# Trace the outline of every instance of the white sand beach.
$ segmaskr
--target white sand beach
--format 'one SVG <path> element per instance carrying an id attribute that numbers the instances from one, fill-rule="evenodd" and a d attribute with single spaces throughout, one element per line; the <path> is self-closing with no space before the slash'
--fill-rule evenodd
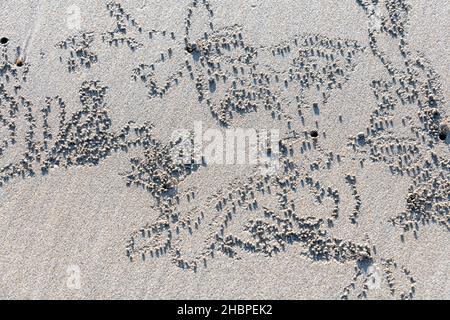
<path id="1" fill-rule="evenodd" d="M 108 1 L 2 0 L 0 39 L 0 299 L 450 299 L 450 37 L 450 2 L 446 0 L 278 0 L 114 0 Z"/>

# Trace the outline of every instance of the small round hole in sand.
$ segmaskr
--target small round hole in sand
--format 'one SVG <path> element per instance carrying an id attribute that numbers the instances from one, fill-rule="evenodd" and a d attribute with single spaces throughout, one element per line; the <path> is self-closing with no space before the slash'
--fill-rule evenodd
<path id="1" fill-rule="evenodd" d="M 314 130 L 313 129 L 310 133 L 310 136 L 313 138 L 317 138 L 319 135 L 318 131 Z"/>
<path id="2" fill-rule="evenodd" d="M 1 37 L 3 38 L 0 38 L 0 44 L 4 45 L 8 43 L 9 41 L 9 39 L 5 37 Z"/>
<path id="3" fill-rule="evenodd" d="M 21 67 L 25 64 L 24 63 L 20 58 L 16 60 L 16 65 L 17 67 Z"/>
<path id="4" fill-rule="evenodd" d="M 439 139 L 443 141 L 445 141 L 447 138 L 447 133 L 443 131 L 443 133 L 442 131 L 439 135 Z"/>

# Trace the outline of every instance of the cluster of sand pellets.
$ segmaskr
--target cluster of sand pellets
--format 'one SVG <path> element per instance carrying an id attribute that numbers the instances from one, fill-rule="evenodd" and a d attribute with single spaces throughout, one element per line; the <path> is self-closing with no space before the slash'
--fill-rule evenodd
<path id="1" fill-rule="evenodd" d="M 314 180 L 300 167 L 290 159 L 284 157 L 282 171 L 274 176 L 262 176 L 257 171 L 244 180 L 238 179 L 230 184 L 226 189 L 210 196 L 200 208 L 196 206 L 187 212 L 178 212 L 177 205 L 190 198 L 173 194 L 161 202 L 160 217 L 155 223 L 147 225 L 132 235 L 127 246 L 127 255 L 131 260 L 170 256 L 173 262 L 182 269 L 198 272 L 200 268 L 208 267 L 208 261 L 219 253 L 234 259 L 241 259 L 242 253 L 262 254 L 268 257 L 286 251 L 288 246 L 300 245 L 303 256 L 314 261 L 326 261 L 338 263 L 353 263 L 355 267 L 355 275 L 350 285 L 344 289 L 341 298 L 346 299 L 353 295 L 364 299 L 368 294 L 367 282 L 371 280 L 371 275 L 365 270 L 372 266 L 383 265 L 382 275 L 389 285 L 389 291 L 392 296 L 405 299 L 413 298 L 414 292 L 413 278 L 404 266 L 398 274 L 394 273 L 399 268 L 393 259 L 385 259 L 377 257 L 375 249 L 366 238 L 360 243 L 331 236 L 334 221 L 339 217 L 339 192 Z M 318 206 L 323 206 L 324 218 L 320 218 L 303 211 L 301 205 L 295 204 L 300 192 L 306 193 Z M 185 242 L 187 237 L 194 238 L 199 245 L 195 250 Z M 327 197 L 334 205 L 325 204 Z"/>
<path id="2" fill-rule="evenodd" d="M 112 46 L 114 45 L 116 46 L 126 44 L 131 50 L 135 50 L 143 46 L 141 42 L 137 41 L 135 37 L 129 35 L 129 27 L 134 29 L 136 32 L 141 33 L 143 32 L 142 27 L 139 26 L 135 20 L 136 19 L 131 18 L 129 14 L 125 13 L 122 7 L 119 3 L 113 2 L 109 2 L 107 6 L 110 16 L 116 19 L 116 23 L 115 27 L 112 31 L 108 31 L 102 34 L 102 40 Z"/>
<path id="3" fill-rule="evenodd" d="M 100 33 L 80 32 L 56 44 L 56 49 L 65 51 L 61 59 L 69 72 L 83 72 L 102 59 L 91 48 L 95 39 L 100 39 L 112 50 L 124 46 L 135 52 L 144 47 L 144 41 L 169 41 L 170 45 L 154 60 L 135 65 L 129 71 L 133 84 L 145 90 L 150 105 L 156 99 L 163 100 L 175 93 L 182 82 L 190 84 L 196 95 L 199 108 L 208 108 L 218 127 L 233 127 L 234 118 L 249 117 L 260 112 L 281 123 L 286 130 L 278 142 L 280 168 L 262 174 L 260 167 L 253 167 L 225 187 L 209 191 L 205 198 L 197 188 L 185 188 L 207 164 L 178 160 L 187 156 L 179 153 L 181 141 L 162 142 L 154 133 L 157 122 L 131 121 L 116 130 L 107 105 L 108 84 L 96 79 L 84 81 L 78 91 L 79 102 L 70 114 L 62 96 L 45 97 L 39 101 L 30 101 L 20 92 L 31 66 L 19 56 L 10 58 L 11 39 L 0 38 L 0 187 L 17 179 L 50 174 L 52 170 L 77 166 L 100 166 L 103 160 L 117 153 L 127 154 L 131 149 L 140 154 L 129 158 L 129 171 L 119 173 L 126 187 L 143 189 L 142 197 L 152 197 L 158 218 L 131 232 L 126 247 L 126 257 L 133 262 L 166 257 L 184 271 L 202 272 L 218 254 L 233 259 L 259 255 L 269 258 L 295 248 L 304 259 L 317 263 L 346 264 L 354 267 L 354 276 L 342 290 L 340 298 L 370 298 L 375 271 L 386 285 L 387 295 L 399 299 L 412 299 L 416 293 L 416 278 L 408 268 L 379 253 L 369 234 L 361 239 L 337 237 L 336 230 L 346 222 L 357 229 L 359 220 L 372 213 L 365 209 L 355 170 L 368 162 L 381 166 L 394 176 L 408 177 L 410 182 L 404 212 L 394 212 L 389 220 L 380 222 L 401 229 L 400 245 L 405 241 L 403 233 L 412 231 L 417 239 L 419 229 L 430 224 L 442 225 L 442 232 L 450 232 L 450 162 L 437 148 L 445 144 L 448 150 L 449 122 L 440 78 L 424 55 L 412 49 L 408 41 L 408 20 L 411 9 L 406 0 L 355 0 L 355 4 L 364 11 L 369 22 L 376 16 L 380 24 L 368 24 L 368 47 L 351 39 L 330 38 L 322 34 L 299 34 L 277 44 L 257 46 L 246 41 L 244 25 L 234 25 L 218 28 L 214 25 L 214 7 L 206 0 L 195 0 L 187 7 L 184 34 L 163 30 L 155 30 L 141 24 L 116 1 L 106 3 L 105 14 L 112 18 L 112 30 Z M 328 129 L 310 121 L 307 116 L 324 114 L 334 92 L 345 89 L 360 61 L 366 55 L 373 55 L 385 70 L 383 77 L 369 80 L 367 85 L 373 93 L 372 109 L 367 110 L 369 122 L 365 130 L 351 135 L 344 143 L 350 156 L 344 156 L 337 151 L 324 147 L 321 140 L 326 140 Z M 193 38 L 193 23 L 202 9 L 207 13 L 207 27 L 201 38 Z M 339 187 L 323 178 L 346 165 L 354 167 L 355 171 L 334 174 Z M 400 63 L 383 46 L 387 40 L 397 43 Z M 161 81 L 160 70 L 168 63 L 173 63 L 171 73 Z M 350 194 L 350 205 L 342 203 L 344 193 Z M 266 149 L 269 158 L 275 150 Z"/>
<path id="4" fill-rule="evenodd" d="M 213 22 L 209 23 L 209 32 L 205 32 L 202 38 L 193 39 L 191 33 L 191 21 L 202 5 L 206 8 L 209 19 L 214 16 L 209 2 L 194 2 L 188 9 L 185 34 L 182 42 L 173 32 L 153 30 L 149 30 L 139 27 L 139 23 L 118 4 L 113 2 L 108 4 L 111 15 L 117 19 L 117 30 L 108 33 L 109 43 L 115 42 L 117 46 L 125 43 L 132 44 L 137 42 L 136 38 L 129 35 L 137 32 L 141 39 L 167 38 L 172 40 L 174 46 L 183 46 L 184 57 L 174 56 L 175 47 L 168 47 L 166 51 L 160 53 L 160 58 L 140 65 L 133 69 L 131 76 L 134 81 L 142 82 L 148 90 L 149 98 L 164 98 L 170 93 L 183 81 L 194 82 L 200 104 L 205 104 L 221 125 L 230 125 L 236 114 L 244 114 L 261 110 L 269 110 L 274 118 L 281 118 L 283 104 L 297 103 L 299 113 L 301 108 L 326 104 L 333 90 L 342 88 L 357 64 L 356 58 L 364 51 L 363 47 L 352 39 L 332 39 L 320 34 L 296 36 L 291 40 L 275 45 L 264 47 L 255 47 L 245 41 L 242 32 L 242 26 L 235 25 L 215 30 Z M 169 60 L 185 60 L 177 63 L 173 72 L 162 81 L 157 79 L 159 68 Z M 286 97 L 289 86 L 298 89 L 299 94 L 294 97 Z M 276 70 L 271 66 L 275 64 L 285 65 L 284 70 Z M 131 48 L 136 50 L 142 47 L 143 43 L 139 42 Z M 315 90 L 314 94 L 308 94 L 308 90 Z"/>
<path id="5" fill-rule="evenodd" d="M 29 65 L 25 63 L 22 59 L 19 54 L 16 53 L 14 59 L 9 52 L 8 54 L 9 43 L 9 39 L 3 37 L 0 41 L 0 76 L 2 80 L 0 84 L 0 88 L 3 90 L 9 86 L 16 94 L 21 88 L 21 84 L 26 81 L 29 70 Z"/>
<path id="6" fill-rule="evenodd" d="M 151 135 L 152 125 L 144 124 L 140 126 L 129 124 L 115 132 L 111 129 L 112 121 L 109 117 L 104 101 L 107 87 L 103 86 L 97 81 L 83 82 L 79 92 L 81 109 L 73 114 L 66 114 L 66 105 L 61 97 L 47 97 L 42 110 L 35 110 L 32 103 L 23 99 L 19 101 L 3 92 L 0 101 L 2 105 L 2 111 L 9 111 L 10 121 L 2 116 L 2 123 L 10 130 L 9 137 L 3 143 L 2 153 L 13 145 L 26 146 L 19 161 L 3 166 L 0 170 L 0 178 L 3 184 L 17 177 L 31 177 L 37 174 L 48 174 L 50 169 L 62 167 L 67 168 L 73 166 L 98 165 L 101 161 L 115 152 L 125 152 L 132 148 L 142 147 L 148 148 L 155 142 Z M 20 126 L 26 125 L 27 129 L 26 133 L 20 138 L 16 132 L 17 121 L 20 121 Z"/>
<path id="7" fill-rule="evenodd" d="M 66 61 L 69 72 L 74 72 L 82 67 L 86 68 L 90 68 L 93 64 L 97 62 L 97 55 L 90 49 L 91 45 L 94 40 L 94 33 L 89 33 L 84 32 L 79 34 L 72 36 L 56 45 L 57 48 L 65 50 L 69 53 Z M 61 57 L 61 61 L 63 62 L 63 58 Z"/>
<path id="8" fill-rule="evenodd" d="M 422 53 L 410 49 L 406 28 L 410 7 L 406 1 L 385 1 L 386 16 L 380 17 L 383 23 L 380 29 L 369 29 L 369 35 L 372 52 L 379 59 L 389 73 L 387 79 L 373 79 L 372 86 L 378 108 L 372 112 L 369 125 L 364 136 L 351 138 L 351 144 L 355 150 L 362 150 L 371 161 L 385 163 L 394 175 L 406 175 L 414 178 L 406 201 L 406 211 L 391 219 L 395 225 L 399 225 L 406 231 L 419 230 L 419 224 L 425 225 L 431 222 L 441 224 L 449 231 L 450 215 L 449 201 L 450 173 L 447 160 L 433 150 L 440 144 L 446 144 L 448 137 L 448 117 L 446 104 L 438 75 Z M 392 63 L 380 44 L 385 36 L 398 43 L 398 53 L 402 58 L 402 65 Z M 369 16 L 374 15 L 377 8 L 381 12 L 382 3 L 375 4 L 368 1 L 358 1 Z M 409 129 L 410 135 L 398 134 L 396 125 Z M 405 109 L 412 110 L 416 117 L 405 115 Z"/>
<path id="9" fill-rule="evenodd" d="M 406 210 L 392 219 L 393 224 L 401 227 L 406 231 L 413 231 L 416 237 L 420 227 L 432 223 L 441 225 L 450 231 L 449 210 L 449 203 L 450 185 L 449 181 L 450 173 L 449 159 L 439 159 L 436 155 L 433 159 L 433 163 L 427 162 L 427 169 L 421 174 L 414 178 L 413 184 L 409 189 L 408 195 L 406 201 Z"/>
<path id="10" fill-rule="evenodd" d="M 393 259 L 376 257 L 369 246 L 330 237 L 326 230 L 339 215 L 339 197 L 337 191 L 323 189 L 310 194 L 332 195 L 336 206 L 324 220 L 311 216 L 301 216 L 288 198 L 289 185 L 301 175 L 297 172 L 275 177 L 282 192 L 276 193 L 278 199 L 268 203 L 280 203 L 275 210 L 260 204 L 255 194 L 259 191 L 263 198 L 272 193 L 263 186 L 271 179 L 251 177 L 246 184 L 229 185 L 228 194 L 219 193 L 210 200 L 218 212 L 209 220 L 205 213 L 207 206 L 203 206 L 200 212 L 193 210 L 171 221 L 173 210 L 168 210 L 155 225 L 146 226 L 151 232 L 136 233 L 128 247 L 128 257 L 134 258 L 155 252 L 172 254 L 173 261 L 182 268 L 196 271 L 218 252 L 237 259 L 240 251 L 263 254 L 269 256 L 284 251 L 287 244 L 301 244 L 307 257 L 314 260 L 331 260 L 356 263 L 356 274 L 349 286 L 345 288 L 341 297 L 348 298 L 357 291 L 358 281 L 364 276 L 357 298 L 367 298 L 370 287 L 367 266 L 380 265 L 392 296 L 403 299 L 414 298 L 416 282 L 407 267 L 397 265 Z M 446 141 L 448 131 L 444 101 L 438 76 L 421 53 L 408 51 L 406 27 L 409 8 L 404 1 L 369 2 L 358 2 L 370 17 L 374 6 L 384 6 L 388 16 L 381 18 L 381 29 L 368 29 L 371 50 L 385 67 L 390 79 L 371 81 L 377 108 L 373 111 L 366 132 L 360 132 L 349 139 L 349 148 L 357 154 L 362 153 L 361 166 L 367 160 L 386 164 L 393 175 L 407 175 L 413 178 L 413 185 L 406 201 L 406 211 L 393 218 L 392 222 L 407 231 L 419 228 L 418 224 L 438 223 L 448 227 L 449 217 L 449 174 L 445 159 L 433 153 L 433 146 Z M 349 78 L 348 73 L 355 69 L 354 56 L 365 51 L 355 42 L 340 39 L 332 40 L 318 35 L 297 37 L 289 44 L 256 49 L 243 43 L 242 27 L 232 26 L 209 34 L 202 39 L 188 43 L 187 51 L 193 58 L 185 63 L 191 79 L 195 80 L 200 102 L 205 102 L 222 125 L 229 125 L 234 113 L 248 113 L 263 109 L 283 113 L 283 104 L 297 103 L 298 117 L 312 107 L 315 113 L 325 103 L 334 89 L 341 88 Z M 331 170 L 335 162 L 341 163 L 340 155 L 322 150 L 317 143 L 318 131 L 304 132 L 309 141 L 300 141 L 298 149 L 302 155 L 312 148 L 323 155 L 308 165 L 311 172 L 322 168 Z M 404 66 L 400 68 L 392 63 L 377 42 L 379 37 L 392 37 L 399 41 L 399 53 L 403 56 Z M 258 56 L 270 51 L 273 57 L 293 58 L 286 70 L 275 70 L 269 66 L 258 63 Z M 356 177 L 348 174 L 345 179 L 354 197 L 354 211 L 349 215 L 352 223 L 356 223 L 361 211 L 362 200 L 357 190 Z M 186 233 L 185 237 L 194 237 L 196 232 L 204 241 L 196 253 L 183 252 L 183 228 Z M 287 102 L 283 95 L 283 90 L 293 84 L 298 85 L 300 94 Z M 214 93 L 226 82 L 233 84 L 214 102 Z M 316 89 L 321 95 L 321 100 L 307 100 L 309 88 Z M 417 118 L 402 116 L 403 106 L 417 110 Z M 403 136 L 395 131 L 398 125 L 410 128 L 411 135 Z M 280 143 L 281 149 L 292 155 L 296 152 L 283 139 Z M 212 232 L 207 236 L 199 230 L 205 223 Z M 167 235 L 162 247 L 155 235 Z M 279 120 L 292 121 L 291 113 L 286 115 Z M 227 233 L 228 228 L 240 230 L 240 234 Z M 307 185 L 310 178 L 306 175 L 301 184 Z M 303 134 L 293 131 L 293 135 L 296 139 Z M 238 228 L 229 227 L 237 221 Z"/>
<path id="11" fill-rule="evenodd" d="M 175 192 L 178 186 L 179 182 L 194 171 L 200 166 L 194 163 L 186 164 L 178 161 L 178 157 L 174 154 L 177 149 L 177 142 L 171 142 L 171 144 L 163 147 L 160 142 L 153 140 L 152 145 L 148 147 L 144 153 L 144 158 L 135 157 L 131 159 L 131 170 L 127 174 L 127 185 L 139 186 L 148 191 L 158 198 L 169 194 Z"/>
<path id="12" fill-rule="evenodd" d="M 356 66 L 355 57 L 364 50 L 356 42 L 346 39 L 336 39 L 332 40 L 320 35 L 303 35 L 295 37 L 292 41 L 275 46 L 255 48 L 245 42 L 242 33 L 242 27 L 236 25 L 208 33 L 202 38 L 189 43 L 186 50 L 188 54 L 185 65 L 169 78 L 165 87 L 157 88 L 155 82 L 141 70 L 137 73 L 150 89 L 150 97 L 163 96 L 186 75 L 195 82 L 199 101 L 209 107 L 213 116 L 223 125 L 230 125 L 234 116 L 263 110 L 270 111 L 274 118 L 281 118 L 283 101 L 289 103 L 285 92 L 292 86 L 299 90 L 299 94 L 292 103 L 313 106 L 317 101 L 308 101 L 306 91 L 315 90 L 321 105 L 326 104 L 331 92 L 336 89 L 341 89 L 348 76 Z M 285 70 L 274 70 L 268 60 L 276 64 L 288 60 Z"/>
<path id="13" fill-rule="evenodd" d="M 360 268 L 355 267 L 355 274 L 352 279 L 352 283 L 344 288 L 341 295 L 341 299 L 345 300 L 353 298 L 360 299 L 367 299 L 370 295 L 370 290 L 380 282 L 384 280 L 387 284 L 389 294 L 399 299 L 405 300 L 409 300 L 414 298 L 416 290 L 416 280 L 412 275 L 410 270 L 403 266 L 398 265 L 393 259 L 382 259 L 377 267 L 370 267 L 360 264 Z M 401 283 L 398 279 L 402 279 Z M 355 288 L 359 288 L 359 290 L 355 290 Z"/>

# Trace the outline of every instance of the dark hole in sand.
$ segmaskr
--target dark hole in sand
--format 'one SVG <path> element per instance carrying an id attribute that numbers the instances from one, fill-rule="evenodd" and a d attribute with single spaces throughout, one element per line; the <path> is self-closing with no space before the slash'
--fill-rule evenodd
<path id="1" fill-rule="evenodd" d="M 22 60 L 21 59 L 17 59 L 16 62 L 16 66 L 18 67 L 22 67 L 24 64 Z"/>
<path id="2" fill-rule="evenodd" d="M 9 39 L 5 37 L 2 37 L 0 40 L 0 44 L 2 44 L 3 45 L 8 43 L 9 41 Z"/>
<path id="3" fill-rule="evenodd" d="M 447 137 L 447 132 L 441 132 L 439 135 L 439 139 L 443 141 L 446 141 Z"/>
<path id="4" fill-rule="evenodd" d="M 314 130 L 310 132 L 310 136 L 313 138 L 317 138 L 319 135 L 318 131 Z"/>

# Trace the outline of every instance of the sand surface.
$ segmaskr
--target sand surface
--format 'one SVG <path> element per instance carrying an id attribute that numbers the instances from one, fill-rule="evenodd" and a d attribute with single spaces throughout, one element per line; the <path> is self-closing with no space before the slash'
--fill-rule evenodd
<path id="1" fill-rule="evenodd" d="M 110 1 L 2 0 L 0 39 L 0 298 L 9 299 L 450 299 L 450 122 L 449 118 L 450 78 L 450 2 L 446 0 L 265 0 L 158 0 Z"/>

